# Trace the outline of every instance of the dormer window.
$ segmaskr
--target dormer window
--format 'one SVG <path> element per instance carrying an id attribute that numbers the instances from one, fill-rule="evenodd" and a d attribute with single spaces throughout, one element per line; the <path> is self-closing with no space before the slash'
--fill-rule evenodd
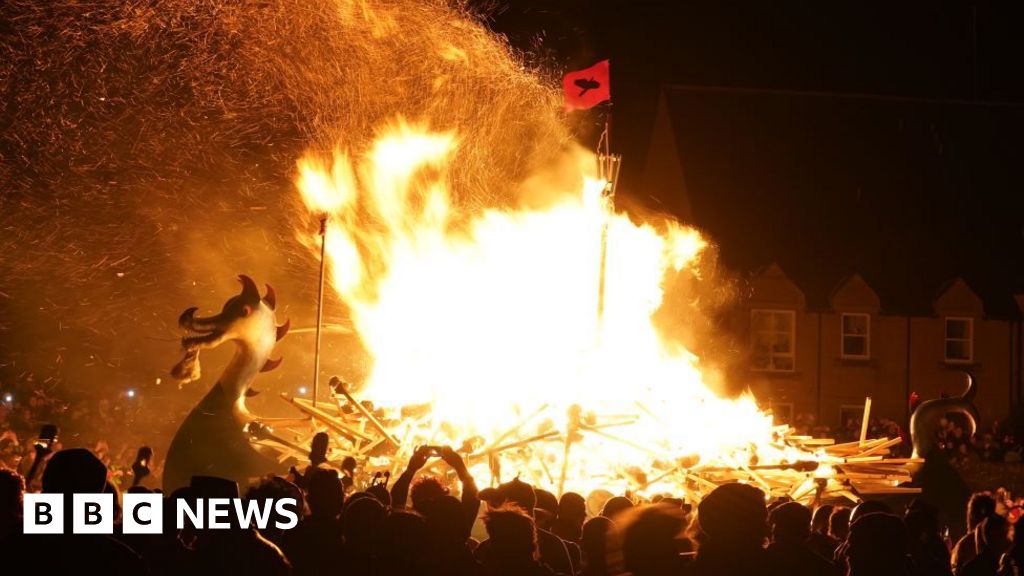
<path id="1" fill-rule="evenodd" d="M 841 355 L 842 359 L 865 360 L 870 358 L 870 315 L 865 313 L 842 313 L 841 318 Z"/>
<path id="2" fill-rule="evenodd" d="M 947 317 L 945 321 L 944 358 L 947 363 L 971 363 L 973 359 L 973 319 L 962 317 Z"/>

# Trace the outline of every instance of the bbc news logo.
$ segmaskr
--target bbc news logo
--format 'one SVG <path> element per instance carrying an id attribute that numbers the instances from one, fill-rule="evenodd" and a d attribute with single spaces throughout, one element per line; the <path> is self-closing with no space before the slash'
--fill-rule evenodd
<path id="1" fill-rule="evenodd" d="M 177 529 L 192 527 L 198 529 L 229 529 L 235 526 L 255 526 L 262 530 L 271 524 L 272 511 L 278 518 L 272 523 L 276 529 L 292 529 L 298 524 L 298 506 L 296 498 L 284 498 L 275 500 L 247 501 L 237 498 L 212 498 L 191 501 L 177 500 L 175 504 L 175 525 Z M 113 494 L 73 494 L 71 518 L 72 532 L 76 534 L 113 534 L 115 509 Z M 158 534 L 163 532 L 164 499 L 161 494 L 125 493 L 122 498 L 122 532 L 126 534 Z M 63 534 L 65 526 L 64 496 L 60 494 L 25 494 L 23 506 L 23 529 L 25 534 Z M 233 512 L 237 525 L 230 521 Z"/>

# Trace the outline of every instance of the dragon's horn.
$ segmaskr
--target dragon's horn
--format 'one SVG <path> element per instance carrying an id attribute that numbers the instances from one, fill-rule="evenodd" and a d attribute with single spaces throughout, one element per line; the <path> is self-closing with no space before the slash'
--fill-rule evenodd
<path id="1" fill-rule="evenodd" d="M 266 293 L 263 299 L 267 306 L 272 310 L 276 310 L 276 293 L 273 288 L 270 284 L 266 284 Z"/>
<path id="2" fill-rule="evenodd" d="M 195 313 L 198 309 L 197 307 L 191 307 L 186 310 L 179 316 L 178 323 L 180 327 L 184 328 L 188 328 L 192 323 L 193 318 Z"/>
<path id="3" fill-rule="evenodd" d="M 268 372 L 278 367 L 282 362 L 284 358 L 279 358 L 277 359 L 268 359 L 262 368 L 261 368 L 260 372 Z"/>
<path id="4" fill-rule="evenodd" d="M 276 340 L 279 341 L 287 334 L 290 328 L 290 318 L 285 323 L 276 327 Z"/>
<path id="5" fill-rule="evenodd" d="M 238 276 L 238 279 L 242 285 L 242 291 L 240 294 L 244 300 L 251 302 L 258 302 L 261 298 L 257 284 L 248 276 L 243 274 Z"/>

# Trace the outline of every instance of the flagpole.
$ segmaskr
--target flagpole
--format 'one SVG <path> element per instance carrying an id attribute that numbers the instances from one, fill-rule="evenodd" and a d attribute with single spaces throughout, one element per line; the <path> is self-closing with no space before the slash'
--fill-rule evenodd
<path id="1" fill-rule="evenodd" d="M 312 391 L 312 406 L 315 408 L 317 404 L 320 370 L 321 346 L 321 340 L 325 278 L 326 266 L 326 249 L 327 215 L 325 214 L 321 216 L 319 233 L 321 240 L 321 258 L 319 274 L 319 283 L 317 305 L 317 314 L 315 338 L 314 373 Z"/>
<path id="2" fill-rule="evenodd" d="M 605 116 L 605 124 L 604 128 L 605 136 L 604 140 L 605 144 L 605 157 L 608 164 L 606 170 L 606 174 L 611 174 L 611 149 L 610 144 L 612 120 L 613 102 L 609 99 Z M 609 191 L 613 194 L 614 190 Z"/>
<path id="3" fill-rule="evenodd" d="M 598 294 L 596 327 L 596 336 L 599 345 L 603 329 L 606 289 L 607 261 L 609 217 L 614 210 L 614 194 L 618 176 L 617 159 L 612 156 L 610 146 L 612 107 L 612 103 L 609 99 L 605 121 L 604 130 L 599 140 L 597 149 L 599 175 L 605 182 L 605 186 L 601 193 L 601 204 L 605 215 L 602 223 L 599 268 Z"/>
<path id="4" fill-rule="evenodd" d="M 605 187 L 601 192 L 600 202 L 603 218 L 601 228 L 599 265 L 598 292 L 596 326 L 596 336 L 599 343 L 603 329 L 603 322 L 605 297 L 608 221 L 608 212 L 607 201 L 608 183 L 606 180 Z M 598 146 L 598 160 L 601 179 L 607 178 L 607 154 L 601 154 L 602 143 L 607 151 L 608 123 L 606 119 L 605 128 Z"/>

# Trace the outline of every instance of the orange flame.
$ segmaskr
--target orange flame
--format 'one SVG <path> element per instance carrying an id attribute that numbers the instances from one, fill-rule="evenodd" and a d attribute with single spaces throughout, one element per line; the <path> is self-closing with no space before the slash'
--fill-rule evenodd
<path id="1" fill-rule="evenodd" d="M 430 404 L 426 418 L 405 421 L 395 433 L 406 445 L 450 443 L 457 446 L 470 437 L 482 438 L 477 448 L 554 431 L 545 440 L 502 453 L 516 473 L 545 485 L 559 485 L 567 431 L 575 432 L 564 485 L 570 489 L 678 488 L 680 478 L 669 475 L 661 484 L 648 484 L 638 470 L 654 475 L 653 465 L 672 467 L 682 457 L 702 462 L 749 461 L 755 449 L 761 462 L 790 449 L 772 445 L 773 422 L 748 394 L 736 400 L 719 398 L 705 386 L 699 359 L 679 344 L 662 338 L 651 319 L 662 303 L 665 279 L 680 271 L 692 273 L 708 242 L 694 229 L 673 223 L 661 231 L 612 210 L 604 196 L 605 182 L 584 175 L 582 190 L 567 191 L 545 209 L 490 209 L 467 215 L 454 202 L 445 167 L 460 145 L 456 134 L 433 132 L 399 121 L 383 133 L 369 150 L 355 157 L 339 152 L 328 162 L 306 157 L 299 164 L 298 188 L 309 211 L 330 215 L 327 250 L 333 286 L 348 307 L 354 324 L 374 363 L 363 393 L 381 407 Z M 474 472 L 486 476 L 485 458 L 473 460 Z M 603 305 L 599 305 L 602 261 L 605 270 Z M 575 405 L 581 407 L 582 419 L 566 418 Z M 543 412 L 518 429 L 525 416 Z"/>

